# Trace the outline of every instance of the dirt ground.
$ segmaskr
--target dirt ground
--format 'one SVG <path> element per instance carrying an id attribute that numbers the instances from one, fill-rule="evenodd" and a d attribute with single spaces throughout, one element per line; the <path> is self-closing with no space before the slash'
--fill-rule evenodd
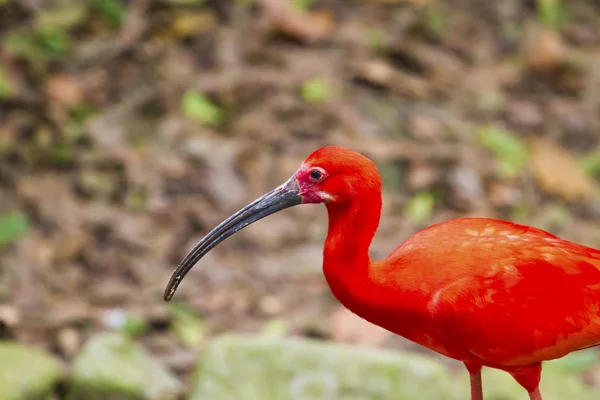
<path id="1" fill-rule="evenodd" d="M 598 180 L 600 176 L 600 4 L 594 1 L 356 0 L 293 1 L 123 0 L 81 2 L 77 0 L 0 0 L 0 336 L 43 347 L 70 361 L 85 338 L 101 330 L 123 328 L 184 377 L 189 374 L 206 339 L 224 331 L 253 332 L 282 329 L 291 334 L 379 346 L 413 346 L 362 323 L 340 309 L 321 275 L 321 249 L 327 225 L 324 207 L 296 207 L 252 225 L 214 250 L 187 276 L 171 305 L 164 302 L 161 294 L 175 266 L 199 238 L 231 213 L 288 178 L 312 150 L 331 143 L 363 152 L 378 163 L 385 187 L 383 218 L 371 252 L 374 258 L 382 258 L 413 232 L 434 222 L 465 215 L 493 216 L 531 224 L 583 244 L 600 247 Z"/>

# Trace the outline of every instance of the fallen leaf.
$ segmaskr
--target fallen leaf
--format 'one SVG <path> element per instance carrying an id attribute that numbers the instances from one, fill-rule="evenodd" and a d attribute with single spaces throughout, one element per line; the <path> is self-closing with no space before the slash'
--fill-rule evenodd
<path id="1" fill-rule="evenodd" d="M 155 39 L 160 40 L 175 40 L 188 37 L 200 35 L 210 31 L 216 25 L 217 21 L 214 13 L 202 11 L 203 12 L 183 12 L 174 16 L 167 27 L 157 33 Z"/>
<path id="2" fill-rule="evenodd" d="M 564 56 L 565 52 L 565 46 L 559 32 L 553 29 L 535 26 L 531 28 L 526 34 L 525 45 L 525 56 L 527 64 L 532 71 L 539 72 L 546 72 L 555 68 Z"/>
<path id="3" fill-rule="evenodd" d="M 84 96 L 84 89 L 82 83 L 78 78 L 71 75 L 62 74 L 51 77 L 46 84 L 46 90 L 48 97 L 52 100 L 60 103 L 68 107 L 72 107 L 81 102 Z"/>
<path id="4" fill-rule="evenodd" d="M 324 10 L 309 12 L 293 8 L 292 3 L 285 0 L 259 0 L 263 13 L 264 22 L 268 30 L 275 31 L 292 37 L 305 43 L 313 43 L 321 40 L 328 36 L 333 28 L 333 16 L 331 12 Z"/>
<path id="5" fill-rule="evenodd" d="M 522 142 L 520 138 L 511 132 L 495 126 L 491 125 L 482 128 L 477 135 L 479 143 L 494 153 L 498 160 L 497 165 L 497 172 L 500 177 L 505 178 L 511 178 L 519 174 L 526 164 L 528 156 L 527 148 Z"/>
<path id="6" fill-rule="evenodd" d="M 72 359 L 77 353 L 81 346 L 82 342 L 82 337 L 80 333 L 75 329 L 70 327 L 66 327 L 59 330 L 56 337 L 57 346 L 61 354 L 68 358 L 68 359 Z"/>
<path id="7" fill-rule="evenodd" d="M 405 210 L 405 214 L 409 216 L 414 222 L 420 223 L 428 220 L 431 218 L 433 211 L 435 207 L 436 199 L 435 194 L 429 191 L 424 191 L 426 192 L 421 192 L 412 197 L 406 206 Z"/>
<path id="8" fill-rule="evenodd" d="M 534 176 L 541 188 L 547 192 L 561 197 L 568 201 L 588 200 L 593 196 L 596 188 L 594 181 L 588 176 L 583 171 L 571 153 L 567 151 L 555 142 L 546 139 L 538 138 L 532 138 L 529 144 L 531 156 L 530 161 Z"/>
<path id="9" fill-rule="evenodd" d="M 398 74 L 397 70 L 392 65 L 386 61 L 381 59 L 374 59 L 360 62 L 355 65 L 354 70 L 357 77 L 373 84 L 383 86 L 385 87 L 390 86 L 397 80 Z"/>
<path id="10" fill-rule="evenodd" d="M 29 220 L 26 215 L 19 211 L 15 211 L 5 215 L 0 215 L 0 248 L 5 246 L 15 241 L 25 234 L 26 234 L 29 228 Z"/>
<path id="11" fill-rule="evenodd" d="M 431 187 L 440 180 L 440 174 L 439 170 L 431 165 L 417 163 L 411 166 L 405 180 L 405 184 L 408 189 L 412 191 L 422 191 Z"/>
<path id="12" fill-rule="evenodd" d="M 319 103 L 324 101 L 328 98 L 330 91 L 330 86 L 328 82 L 324 80 L 320 79 L 312 79 L 302 84 L 301 91 L 302 97 L 306 102 L 311 103 Z"/>
<path id="13" fill-rule="evenodd" d="M 181 102 L 182 111 L 186 117 L 205 123 L 212 126 L 218 126 L 224 121 L 224 111 L 216 105 L 203 93 L 195 90 L 188 90 L 184 95 Z"/>
<path id="14" fill-rule="evenodd" d="M 410 135 L 419 140 L 433 140 L 443 138 L 444 134 L 444 129 L 440 121 L 428 115 L 414 114 L 409 117 L 407 121 L 407 130 Z"/>

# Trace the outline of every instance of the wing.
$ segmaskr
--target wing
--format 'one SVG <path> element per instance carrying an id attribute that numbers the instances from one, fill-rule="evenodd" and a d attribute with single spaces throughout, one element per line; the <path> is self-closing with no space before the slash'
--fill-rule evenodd
<path id="1" fill-rule="evenodd" d="M 503 234 L 481 234 L 471 241 L 463 238 L 462 247 L 454 249 L 454 257 L 462 262 L 463 268 L 455 268 L 453 279 L 433 293 L 428 308 L 441 330 L 451 335 L 454 341 L 470 353 L 487 362 L 508 365 L 524 365 L 543 360 L 561 357 L 568 353 L 600 342 L 600 251 L 563 240 L 543 231 L 513 224 L 512 228 L 503 225 Z"/>

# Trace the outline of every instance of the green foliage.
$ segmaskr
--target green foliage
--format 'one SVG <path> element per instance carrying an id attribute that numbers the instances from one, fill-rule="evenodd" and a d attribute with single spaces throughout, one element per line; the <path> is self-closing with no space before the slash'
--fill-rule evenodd
<path id="1" fill-rule="evenodd" d="M 561 0 L 537 0 L 537 11 L 539 20 L 548 27 L 554 29 L 558 29 L 566 24 L 568 20 L 568 14 L 565 3 L 564 5 Z"/>
<path id="2" fill-rule="evenodd" d="M 439 1 L 433 1 L 426 5 L 424 10 L 425 14 L 425 28 L 428 34 L 437 39 L 441 38 L 444 34 L 447 28 L 447 13 L 444 7 L 443 2 Z"/>
<path id="3" fill-rule="evenodd" d="M 69 109 L 69 120 L 65 130 L 68 136 L 68 139 L 77 140 L 83 137 L 85 133 L 85 123 L 98 114 L 98 110 L 92 105 L 88 103 L 82 102 Z"/>
<path id="4" fill-rule="evenodd" d="M 147 325 L 146 321 L 136 316 L 128 315 L 125 322 L 121 328 L 122 332 L 128 335 L 133 337 L 142 335 L 146 330 L 148 326 Z"/>
<path id="5" fill-rule="evenodd" d="M 36 31 L 30 31 L 10 34 L 7 39 L 7 47 L 16 55 L 32 61 L 55 59 L 59 59 L 63 57 L 68 53 L 71 44 L 69 36 L 64 30 L 58 29 L 43 29 Z"/>
<path id="6" fill-rule="evenodd" d="M 195 90 L 188 90 L 182 98 L 182 108 L 184 115 L 190 118 L 207 124 L 213 126 L 218 126 L 224 121 L 224 111 L 216 105 L 202 92 Z"/>
<path id="7" fill-rule="evenodd" d="M 76 122 L 82 123 L 93 117 L 97 115 L 98 111 L 95 106 L 88 103 L 79 103 L 70 110 L 70 118 Z"/>
<path id="8" fill-rule="evenodd" d="M 11 85 L 6 74 L 4 67 L 0 64 L 0 99 L 6 99 L 12 97 L 13 93 L 13 90 Z"/>
<path id="9" fill-rule="evenodd" d="M 0 216 L 0 248 L 4 247 L 17 240 L 22 236 L 26 234 L 29 229 L 29 221 L 26 215 L 18 211 L 15 211 L 10 213 Z"/>
<path id="10" fill-rule="evenodd" d="M 46 9 L 36 14 L 34 26 L 36 30 L 61 30 L 65 31 L 85 22 L 86 18 L 88 17 L 89 9 L 87 2 L 75 2 L 71 1 L 66 3 L 65 6 Z"/>
<path id="11" fill-rule="evenodd" d="M 262 330 L 262 335 L 265 336 L 275 338 L 281 338 L 285 336 L 288 332 L 288 326 L 284 321 L 277 319 L 276 320 L 272 320 L 266 323 Z"/>
<path id="12" fill-rule="evenodd" d="M 579 160 L 580 164 L 584 172 L 589 175 L 595 177 L 600 177 L 600 151 L 596 151 L 596 152 L 589 154 Z"/>
<path id="13" fill-rule="evenodd" d="M 94 0 L 92 4 L 93 9 L 97 10 L 100 14 L 110 22 L 116 26 L 120 26 L 124 21 L 127 15 L 127 9 L 121 0 Z"/>
<path id="14" fill-rule="evenodd" d="M 507 178 L 516 176 L 526 165 L 528 158 L 528 151 L 524 143 L 514 134 L 501 128 L 493 126 L 488 126 L 483 128 L 479 131 L 477 136 L 479 143 L 494 153 L 498 160 L 497 168 L 497 172 L 500 177 Z"/>
<path id="15" fill-rule="evenodd" d="M 54 165 L 63 165 L 68 164 L 73 161 L 74 155 L 72 147 L 68 143 L 60 142 L 62 143 L 57 143 L 52 146 L 51 157 Z"/>
<path id="16" fill-rule="evenodd" d="M 170 309 L 170 314 L 172 318 L 172 326 L 174 334 L 183 346 L 191 348 L 199 348 L 204 341 L 205 337 L 205 325 L 198 314 L 193 310 L 184 304 L 180 303 L 174 303 Z"/>
<path id="17" fill-rule="evenodd" d="M 130 210 L 135 212 L 142 211 L 145 207 L 147 199 L 147 195 L 144 189 L 133 189 L 127 194 L 125 202 L 127 206 Z"/>
<path id="18" fill-rule="evenodd" d="M 430 191 L 422 192 L 417 194 L 410 200 L 405 209 L 405 214 L 409 216 L 412 220 L 418 223 L 424 222 L 428 220 L 431 216 L 433 212 L 435 206 L 436 200 L 436 195 Z"/>
<path id="19" fill-rule="evenodd" d="M 330 88 L 329 84 L 325 80 L 319 79 L 313 79 L 308 81 L 303 84 L 301 90 L 301 94 L 303 98 L 306 102 L 313 103 L 318 103 L 322 102 L 327 99 L 330 93 Z"/>
<path id="20" fill-rule="evenodd" d="M 378 53 L 382 52 L 385 48 L 385 40 L 383 32 L 380 28 L 373 28 L 366 32 L 367 38 L 367 42 L 369 43 L 369 47 L 375 52 Z"/>
<path id="21" fill-rule="evenodd" d="M 314 0 L 291 0 L 291 6 L 293 10 L 301 12 L 304 12 L 309 10 Z"/>

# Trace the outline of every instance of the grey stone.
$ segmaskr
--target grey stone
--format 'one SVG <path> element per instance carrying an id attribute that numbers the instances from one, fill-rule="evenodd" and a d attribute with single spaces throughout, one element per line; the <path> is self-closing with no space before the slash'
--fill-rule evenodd
<path id="1" fill-rule="evenodd" d="M 141 348 L 124 335 L 116 333 L 97 335 L 89 340 L 74 361 L 72 383 L 68 398 L 70 400 L 167 400 L 176 399 L 182 392 L 182 386 L 175 376 L 168 371 Z"/>
<path id="2" fill-rule="evenodd" d="M 466 370 L 452 371 L 437 359 L 430 356 L 412 353 L 359 348 L 302 339 L 284 339 L 227 335 L 216 339 L 207 347 L 199 363 L 189 400 L 413 400 L 417 399 L 440 400 L 469 400 L 469 379 Z M 543 375 L 542 388 L 545 400 L 560 400 L 569 399 L 588 400 L 600 398 L 600 393 L 584 386 L 575 376 L 565 375 L 551 368 Z M 483 377 L 486 400 L 528 400 L 528 394 L 519 386 L 507 372 L 485 369 Z"/>
<path id="3" fill-rule="evenodd" d="M 275 339 L 259 337 L 223 336 L 211 343 L 205 351 L 199 365 L 196 379 L 190 400 L 232 400 L 236 399 L 253 400 L 365 400 L 462 399 L 465 392 L 449 374 L 440 363 L 426 357 L 416 355 L 407 357 L 391 352 L 368 350 L 299 339 Z"/>
<path id="4" fill-rule="evenodd" d="M 64 370 L 60 362 L 52 356 L 40 350 L 12 342 L 0 342 L 0 400 L 29 400 L 46 399 L 51 395 L 57 383 L 64 378 Z"/>

